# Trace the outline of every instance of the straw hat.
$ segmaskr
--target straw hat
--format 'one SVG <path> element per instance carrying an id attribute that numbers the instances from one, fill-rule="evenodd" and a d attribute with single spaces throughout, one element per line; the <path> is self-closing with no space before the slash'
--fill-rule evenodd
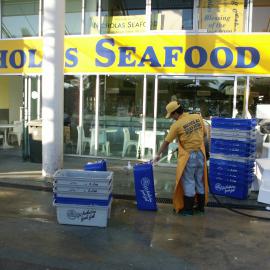
<path id="1" fill-rule="evenodd" d="M 173 112 L 181 106 L 177 101 L 171 101 L 166 107 L 167 114 L 166 114 L 165 118 L 169 118 L 172 112 Z"/>

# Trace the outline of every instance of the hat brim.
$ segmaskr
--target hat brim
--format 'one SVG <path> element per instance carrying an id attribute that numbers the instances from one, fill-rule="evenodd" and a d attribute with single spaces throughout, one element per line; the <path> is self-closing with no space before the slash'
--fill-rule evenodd
<path id="1" fill-rule="evenodd" d="M 180 104 L 175 108 L 174 109 L 172 112 L 168 112 L 165 117 L 166 118 L 170 118 L 171 114 L 181 106 Z"/>

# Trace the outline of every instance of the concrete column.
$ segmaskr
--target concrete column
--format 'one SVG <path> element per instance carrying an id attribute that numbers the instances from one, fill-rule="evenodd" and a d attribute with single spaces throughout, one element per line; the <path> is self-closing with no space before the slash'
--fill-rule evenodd
<path id="1" fill-rule="evenodd" d="M 63 73 L 64 65 L 64 36 L 65 14 L 65 0 L 44 0 L 43 34 L 44 38 L 43 55 L 43 67 L 42 90 L 42 141 L 42 175 L 48 177 L 52 177 L 55 171 L 63 167 L 63 98 L 64 100 L 63 91 L 63 83 L 64 77 Z"/>

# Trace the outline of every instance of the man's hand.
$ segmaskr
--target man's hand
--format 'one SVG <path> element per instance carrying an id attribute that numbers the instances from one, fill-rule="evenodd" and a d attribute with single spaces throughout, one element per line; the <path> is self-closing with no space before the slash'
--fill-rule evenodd
<path id="1" fill-rule="evenodd" d="M 156 154 L 154 160 L 153 158 L 153 163 L 155 163 L 159 161 L 161 157 L 161 155 L 160 154 Z"/>

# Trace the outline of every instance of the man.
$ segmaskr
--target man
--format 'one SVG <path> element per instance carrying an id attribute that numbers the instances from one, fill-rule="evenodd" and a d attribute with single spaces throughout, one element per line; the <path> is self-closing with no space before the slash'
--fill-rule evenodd
<path id="1" fill-rule="evenodd" d="M 197 206 L 194 211 L 203 214 L 204 212 L 204 207 L 208 193 L 206 159 L 204 142 L 204 138 L 207 134 L 204 125 L 202 117 L 198 114 L 194 114 L 184 113 L 183 108 L 177 101 L 171 101 L 166 107 L 167 114 L 165 118 L 171 118 L 176 121 L 171 126 L 169 132 L 159 150 L 154 160 L 155 163 L 161 158 L 161 154 L 167 149 L 169 144 L 176 138 L 178 139 L 178 160 L 176 174 L 176 184 L 173 199 L 174 210 L 182 215 L 193 215 L 193 207 L 196 194 Z"/>

